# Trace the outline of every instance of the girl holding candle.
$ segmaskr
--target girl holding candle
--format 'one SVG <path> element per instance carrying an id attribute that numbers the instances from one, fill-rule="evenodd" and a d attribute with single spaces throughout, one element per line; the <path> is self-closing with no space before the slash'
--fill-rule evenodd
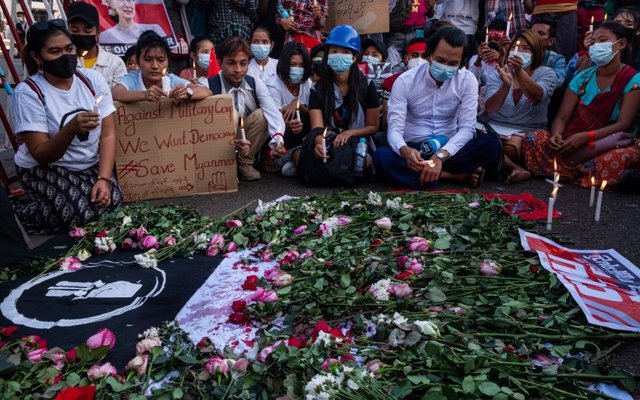
<path id="1" fill-rule="evenodd" d="M 35 23 L 27 33 L 28 40 L 23 52 L 23 59 L 30 78 L 17 85 L 11 98 L 10 115 L 15 132 L 22 142 L 15 155 L 16 172 L 26 192 L 26 201 L 16 205 L 16 214 L 29 230 L 51 233 L 66 231 L 71 227 L 83 225 L 99 218 L 103 212 L 113 210 L 122 203 L 122 195 L 113 174 L 116 144 L 115 112 L 108 84 L 98 72 L 86 69 L 78 70 L 76 49 L 62 19 Z"/>
<path id="2" fill-rule="evenodd" d="M 184 79 L 188 80 L 192 83 L 202 85 L 200 86 L 208 87 L 208 73 L 211 54 L 211 51 L 214 47 L 213 42 L 207 37 L 197 37 L 191 40 L 189 48 L 189 53 L 191 66 L 181 71 L 179 76 Z"/>
<path id="3" fill-rule="evenodd" d="M 114 100 L 123 102 L 150 101 L 158 101 L 164 96 L 181 100 L 198 100 L 203 99 L 211 95 L 211 91 L 207 88 L 194 84 L 171 73 L 167 73 L 169 48 L 165 40 L 152 31 L 147 31 L 141 35 L 136 46 L 136 58 L 140 69 L 130 72 L 121 79 L 112 90 Z M 163 92 L 163 79 L 169 87 L 168 93 Z"/>
<path id="4" fill-rule="evenodd" d="M 550 131 L 539 130 L 526 136 L 523 142 L 523 155 L 525 167 L 534 175 L 547 176 L 553 172 L 551 164 L 554 155 L 558 156 L 558 168 L 563 180 L 570 181 L 587 188 L 591 186 L 591 175 L 599 182 L 605 179 L 609 181 L 608 186 L 616 186 L 619 178 L 625 170 L 640 168 L 640 148 L 633 146 L 633 140 L 624 140 L 622 133 L 630 131 L 638 115 L 640 102 L 640 74 L 630 67 L 621 63 L 621 52 L 627 45 L 624 26 L 614 21 L 605 21 L 593 33 L 594 44 L 589 48 L 590 58 L 596 65 L 578 74 L 571 82 Z"/>
<path id="5" fill-rule="evenodd" d="M 259 26 L 253 31 L 251 39 L 251 50 L 254 56 L 249 63 L 248 72 L 247 74 L 255 79 L 260 79 L 266 83 L 270 77 L 278 75 L 276 69 L 279 60 L 269 57 L 274 45 L 270 33 L 265 27 Z"/>

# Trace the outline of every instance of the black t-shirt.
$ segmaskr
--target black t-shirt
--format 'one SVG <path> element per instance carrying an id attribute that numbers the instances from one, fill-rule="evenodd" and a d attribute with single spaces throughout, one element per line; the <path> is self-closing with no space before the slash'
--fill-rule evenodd
<path id="1" fill-rule="evenodd" d="M 352 115 L 349 104 L 351 99 L 352 91 L 351 90 L 343 97 L 343 101 L 341 106 L 335 109 L 333 113 L 334 125 L 341 131 L 349 129 Z M 366 93 L 366 97 L 364 100 L 364 108 L 369 109 L 380 107 L 380 100 L 374 83 L 370 82 L 367 87 Z M 308 106 L 309 110 L 322 110 L 322 104 L 321 95 L 318 91 L 318 86 L 316 85 L 311 89 Z M 329 121 L 325 121 L 326 124 Z"/>

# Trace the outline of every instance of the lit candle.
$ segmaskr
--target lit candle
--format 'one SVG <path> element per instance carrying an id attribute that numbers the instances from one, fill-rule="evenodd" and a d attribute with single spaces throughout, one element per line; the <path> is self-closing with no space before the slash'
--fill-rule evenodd
<path id="1" fill-rule="evenodd" d="M 240 127 L 241 137 L 243 141 L 246 141 L 246 136 L 244 126 L 243 119 L 241 116 L 240 121 Z"/>
<path id="2" fill-rule="evenodd" d="M 608 18 L 608 14 L 606 12 L 604 16 L 604 20 L 605 22 Z"/>
<path id="3" fill-rule="evenodd" d="M 80 57 L 79 59 L 79 63 L 81 68 L 85 68 L 85 56 L 87 55 L 88 51 L 86 51 L 86 50 L 82 52 Z"/>
<path id="4" fill-rule="evenodd" d="M 161 80 L 162 86 L 162 91 L 167 95 L 170 93 L 171 89 L 171 85 L 169 76 L 167 74 L 167 69 L 165 68 L 162 72 L 162 82 Z"/>
<path id="5" fill-rule="evenodd" d="M 559 181 L 560 177 L 559 173 L 557 169 L 557 161 L 555 157 L 554 157 L 553 161 L 554 173 L 554 188 L 559 187 Z"/>
<path id="6" fill-rule="evenodd" d="M 595 179 L 592 175 L 591 179 L 591 183 L 590 198 L 589 207 L 593 207 L 594 206 L 595 198 L 595 188 L 596 190 L 595 183 Z"/>
<path id="7" fill-rule="evenodd" d="M 595 222 L 599 224 L 600 221 L 602 202 L 604 190 L 607 184 L 607 180 L 603 180 L 599 190 L 597 199 L 595 217 Z"/>
<path id="8" fill-rule="evenodd" d="M 511 12 L 509 18 L 507 21 L 506 32 L 506 36 L 509 37 L 510 37 L 510 34 L 511 22 L 513 14 Z"/>
<path id="9" fill-rule="evenodd" d="M 514 48 L 514 53 L 512 54 L 517 55 L 519 50 L 520 40 L 516 41 L 516 44 Z M 554 162 L 555 164 L 555 161 Z"/>
<path id="10" fill-rule="evenodd" d="M 194 81 L 196 78 L 197 80 L 196 64 L 194 60 L 192 63 L 192 71 Z"/>
<path id="11" fill-rule="evenodd" d="M 594 16 L 591 16 L 591 19 L 589 29 L 590 32 L 593 32 L 594 20 Z"/>
<path id="12" fill-rule="evenodd" d="M 298 98 L 296 108 L 296 117 L 298 121 L 301 121 L 300 110 L 300 102 Z"/>
<path id="13" fill-rule="evenodd" d="M 489 31 L 487 26 L 485 36 L 485 43 L 488 43 L 489 41 Z"/>
<path id="14" fill-rule="evenodd" d="M 327 161 L 327 154 L 326 139 L 326 135 L 328 128 L 325 128 L 325 129 L 322 136 L 323 157 L 323 162 L 326 163 Z"/>
<path id="15" fill-rule="evenodd" d="M 552 231 L 552 226 L 553 210 L 555 202 L 558 189 L 559 188 L 555 187 L 554 188 L 551 193 L 551 197 L 549 197 L 548 204 L 548 209 L 547 222 L 546 229 L 550 231 L 551 229 Z"/>

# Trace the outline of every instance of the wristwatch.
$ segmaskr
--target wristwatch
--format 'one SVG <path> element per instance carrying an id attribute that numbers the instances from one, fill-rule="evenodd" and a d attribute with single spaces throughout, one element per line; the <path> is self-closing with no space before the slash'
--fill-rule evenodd
<path id="1" fill-rule="evenodd" d="M 193 96 L 193 92 L 192 88 L 188 87 L 186 89 L 187 97 L 188 95 L 187 100 L 190 100 L 192 97 Z"/>
<path id="2" fill-rule="evenodd" d="M 443 163 L 446 159 L 446 157 L 445 153 L 439 151 L 435 153 L 436 157 L 442 161 Z"/>

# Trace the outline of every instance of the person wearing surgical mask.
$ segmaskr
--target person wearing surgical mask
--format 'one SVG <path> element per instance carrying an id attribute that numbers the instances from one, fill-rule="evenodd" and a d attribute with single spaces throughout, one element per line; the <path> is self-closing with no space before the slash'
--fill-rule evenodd
<path id="1" fill-rule="evenodd" d="M 538 130 L 524 137 L 522 150 L 524 166 L 529 172 L 529 176 L 552 176 L 555 171 L 550 160 L 556 158 L 557 169 L 562 181 L 576 184 L 582 187 L 591 187 L 592 178 L 599 183 L 606 179 L 608 188 L 615 188 L 624 177 L 625 171 L 640 169 L 640 148 L 633 145 L 633 139 L 621 140 L 626 132 L 631 132 L 640 110 L 640 73 L 622 62 L 621 53 L 628 44 L 624 25 L 614 21 L 604 21 L 591 35 L 592 42 L 589 48 L 589 56 L 594 65 L 577 74 L 570 83 L 557 115 L 552 124 L 550 131 Z"/>
<path id="2" fill-rule="evenodd" d="M 310 51 L 311 65 L 312 74 L 311 72 L 311 79 L 314 84 L 319 81 L 322 74 L 322 70 L 324 66 L 323 61 L 324 56 L 326 52 L 323 44 L 314 46 Z"/>
<path id="3" fill-rule="evenodd" d="M 278 60 L 273 58 L 269 57 L 274 45 L 270 33 L 266 28 L 259 26 L 253 31 L 250 44 L 253 55 L 254 56 L 249 63 L 248 75 L 255 79 L 259 79 L 266 83 L 270 77 L 277 75 L 277 68 Z"/>
<path id="4" fill-rule="evenodd" d="M 304 137 L 309 131 L 310 124 L 308 108 L 310 92 L 312 85 L 310 78 L 311 72 L 311 63 L 309 54 L 302 43 L 290 42 L 283 47 L 277 67 L 277 75 L 269 78 L 267 85 L 275 104 L 281 112 L 285 122 L 284 143 L 286 149 L 290 152 L 301 144 Z M 284 158 L 279 162 L 275 162 L 277 169 L 281 169 L 284 175 L 292 176 L 292 165 L 282 167 L 291 160 Z"/>
<path id="5" fill-rule="evenodd" d="M 211 53 L 214 48 L 213 42 L 207 37 L 202 36 L 192 39 L 189 49 L 190 64 L 188 68 L 182 70 L 179 75 L 182 78 L 188 80 L 192 83 L 200 85 L 209 88 L 208 79 L 208 73 L 211 55 Z"/>
<path id="6" fill-rule="evenodd" d="M 503 66 L 497 66 L 496 70 L 488 78 L 484 94 L 486 98 L 485 107 L 488 118 L 483 120 L 499 133 L 502 140 L 505 157 L 505 165 L 510 174 L 506 177 L 508 183 L 515 182 L 527 175 L 527 171 L 519 165 L 522 136 L 526 133 L 546 128 L 547 124 L 547 112 L 550 100 L 557 84 L 555 72 L 549 67 L 542 65 L 544 58 L 544 48 L 539 36 L 534 30 L 525 30 L 515 36 L 509 49 L 507 63 Z"/>
<path id="7" fill-rule="evenodd" d="M 500 142 L 494 135 L 475 136 L 475 129 L 478 99 L 478 82 L 471 72 L 463 68 L 466 39 L 465 32 L 455 27 L 447 26 L 441 28 L 431 36 L 428 42 L 428 62 L 404 73 L 395 81 L 388 105 L 388 146 L 378 148 L 374 154 L 374 163 L 377 171 L 393 186 L 419 190 L 433 188 L 440 180 L 451 180 L 463 182 L 472 187 L 478 187 L 482 181 L 487 166 L 497 161 L 500 155 Z M 438 137 L 437 147 L 433 142 Z"/>
<path id="8" fill-rule="evenodd" d="M 388 53 L 387 46 L 379 40 L 372 38 L 368 38 L 363 41 L 363 50 L 361 60 L 360 69 L 367 78 L 368 82 L 373 82 L 375 85 L 379 95 L 381 94 L 383 81 L 392 75 L 392 65 L 387 62 Z"/>

